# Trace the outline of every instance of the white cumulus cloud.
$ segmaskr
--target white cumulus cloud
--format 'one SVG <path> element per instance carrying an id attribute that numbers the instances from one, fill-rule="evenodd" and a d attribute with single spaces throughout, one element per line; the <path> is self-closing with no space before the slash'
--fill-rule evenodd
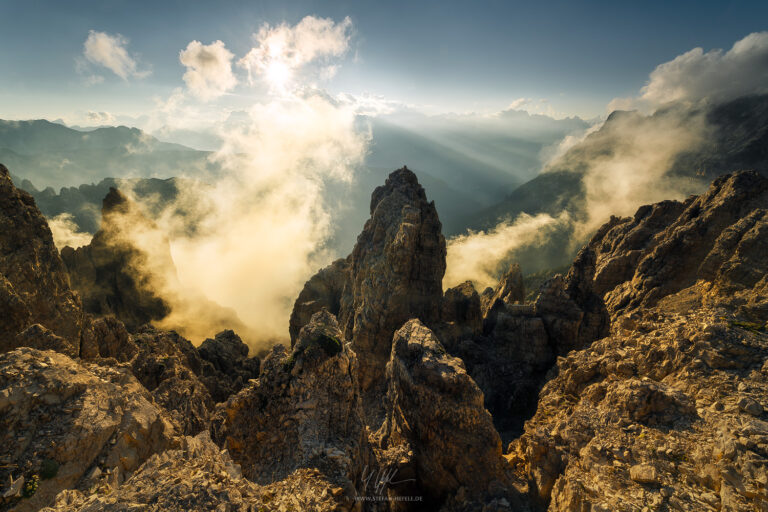
<path id="1" fill-rule="evenodd" d="M 88 111 L 87 115 L 87 119 L 89 123 L 104 124 L 111 124 L 116 122 L 115 116 L 108 112 L 100 111 L 102 112 L 92 111 Z"/>
<path id="2" fill-rule="evenodd" d="M 126 80 L 131 77 L 142 78 L 149 74 L 149 70 L 139 70 L 136 56 L 128 53 L 127 46 L 129 41 L 123 36 L 119 34 L 111 35 L 107 33 L 91 30 L 84 44 L 84 56 L 87 61 L 93 64 L 105 67 L 120 77 Z"/>
<path id="3" fill-rule="evenodd" d="M 707 52 L 698 47 L 680 55 L 670 61 L 660 64 L 652 71 L 646 84 L 641 90 L 639 98 L 617 99 L 609 103 L 609 110 L 630 108 L 653 109 L 663 104 L 675 101 L 697 101 L 702 100 L 727 101 L 741 96 L 768 92 L 768 31 L 751 33 L 735 43 L 730 50 L 714 49 Z"/>
<path id="4" fill-rule="evenodd" d="M 237 80 L 232 71 L 232 60 L 234 56 L 225 46 L 223 42 L 219 40 L 207 45 L 195 40 L 189 43 L 185 49 L 180 52 L 179 57 L 180 61 L 187 69 L 183 78 L 189 89 L 196 96 L 204 100 L 208 100 L 222 95 L 237 85 Z"/>
<path id="5" fill-rule="evenodd" d="M 254 36 L 256 45 L 237 63 L 247 71 L 251 82 L 263 80 L 273 89 L 286 89 L 296 80 L 296 75 L 310 64 L 317 65 L 316 71 L 318 79 L 327 79 L 335 74 L 336 68 L 329 60 L 343 55 L 348 51 L 352 25 L 351 19 L 347 17 L 338 23 L 331 19 L 307 16 L 294 26 L 290 26 L 284 23 L 276 26 L 264 24 Z"/>

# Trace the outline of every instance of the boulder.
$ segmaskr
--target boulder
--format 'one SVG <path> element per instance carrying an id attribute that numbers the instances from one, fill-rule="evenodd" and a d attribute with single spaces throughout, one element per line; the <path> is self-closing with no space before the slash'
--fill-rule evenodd
<path id="1" fill-rule="evenodd" d="M 173 331 L 162 331 L 150 326 L 143 326 L 131 339 L 139 351 L 130 361 L 132 372 L 152 395 L 182 427 L 182 433 L 186 435 L 194 435 L 208 428 L 209 420 L 214 408 L 214 403 L 209 390 L 201 378 L 203 374 L 203 366 L 209 363 L 202 360 L 194 346 L 190 342 Z"/>
<path id="2" fill-rule="evenodd" d="M 9 497 L 4 503 L 19 511 L 33 511 L 52 503 L 56 494 L 64 489 L 90 486 L 92 474 L 110 475 L 117 482 L 122 482 L 150 456 L 176 445 L 177 428 L 138 381 L 126 369 L 77 362 L 60 353 L 23 347 L 0 355 L 0 461 L 0 483 L 24 477 L 27 482 L 37 481 L 36 492 L 27 498 Z"/>
<path id="3" fill-rule="evenodd" d="M 387 374 L 386 420 L 378 434 L 380 447 L 387 452 L 410 454 L 410 468 L 415 476 L 417 487 L 425 494 L 426 506 L 441 505 L 461 489 L 466 499 L 482 501 L 496 494 L 514 496 L 501 449 L 501 440 L 494 428 L 491 416 L 483 406 L 483 394 L 466 371 L 462 361 L 449 355 L 432 332 L 419 319 L 409 321 L 395 333 Z M 397 493 L 397 487 L 392 487 L 390 492 Z"/>
<path id="4" fill-rule="evenodd" d="M 348 259 L 338 259 L 328 266 L 322 269 L 307 282 L 296 300 L 292 311 L 289 323 L 289 332 L 292 346 L 294 344 L 302 327 L 308 323 L 313 315 L 324 308 L 334 315 L 338 315 L 341 308 L 342 297 L 349 281 L 349 268 Z"/>
<path id="5" fill-rule="evenodd" d="M 236 333 L 229 329 L 216 334 L 213 339 L 206 339 L 197 349 L 201 358 L 210 365 L 203 365 L 202 378 L 210 392 L 214 402 L 224 402 L 229 396 L 238 392 L 247 384 L 249 380 L 257 378 L 259 374 L 260 360 L 256 357 L 248 358 L 249 348 Z"/>

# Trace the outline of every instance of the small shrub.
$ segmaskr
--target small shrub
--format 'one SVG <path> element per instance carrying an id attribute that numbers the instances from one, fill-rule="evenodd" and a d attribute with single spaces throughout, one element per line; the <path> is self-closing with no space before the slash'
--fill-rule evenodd
<path id="1" fill-rule="evenodd" d="M 293 353 L 283 364 L 283 370 L 288 372 L 292 371 L 292 370 L 295 365 L 295 356 Z"/>
<path id="2" fill-rule="evenodd" d="M 333 356 L 339 354 L 342 350 L 342 344 L 340 340 L 334 336 L 329 335 L 325 334 L 321 334 L 315 342 L 323 349 L 328 356 Z"/>
<path id="3" fill-rule="evenodd" d="M 758 323 L 749 322 L 743 321 L 734 321 L 730 323 L 732 327 L 737 327 L 756 333 L 764 332 L 766 327 Z"/>
<path id="4" fill-rule="evenodd" d="M 52 459 L 44 459 L 41 464 L 40 473 L 40 477 L 43 479 L 49 479 L 53 478 L 57 475 L 59 468 L 58 462 Z"/>
<path id="5" fill-rule="evenodd" d="M 36 492 L 38 487 L 39 479 L 38 475 L 33 475 L 25 484 L 23 494 L 24 498 L 29 498 L 33 496 Z"/>

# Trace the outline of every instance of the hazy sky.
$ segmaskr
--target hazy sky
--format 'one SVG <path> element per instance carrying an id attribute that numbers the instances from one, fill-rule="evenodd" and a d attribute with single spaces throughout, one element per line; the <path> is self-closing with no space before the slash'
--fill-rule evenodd
<path id="1" fill-rule="evenodd" d="M 333 76 L 321 85 L 331 93 L 371 94 L 433 112 L 493 111 L 502 109 L 519 98 L 533 98 L 541 111 L 586 117 L 602 115 L 610 99 L 635 95 L 655 67 L 695 47 L 727 49 L 746 34 L 767 29 L 768 1 L 610 2 L 553 2 L 363 1 L 359 0 L 291 1 L 143 1 L 137 0 L 67 1 L 3 0 L 0 4 L 0 118 L 62 117 L 76 121 L 92 110 L 137 117 L 167 100 L 175 89 L 183 86 L 185 69 L 178 56 L 195 39 L 205 45 L 220 39 L 237 63 L 254 45 L 254 35 L 264 23 L 294 25 L 308 14 L 340 22 L 350 17 L 349 44 Z M 110 70 L 87 58 L 84 45 L 92 30 L 114 38 L 125 51 L 124 59 Z M 234 88 L 229 93 L 245 95 L 257 93 Z M 245 71 L 232 66 L 240 77 Z"/>

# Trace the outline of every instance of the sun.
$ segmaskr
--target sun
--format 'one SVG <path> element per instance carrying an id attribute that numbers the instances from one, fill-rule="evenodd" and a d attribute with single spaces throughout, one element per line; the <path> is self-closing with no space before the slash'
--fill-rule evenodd
<path id="1" fill-rule="evenodd" d="M 264 70 L 264 76 L 266 80 L 274 89 L 285 90 L 292 77 L 292 72 L 290 67 L 283 60 L 277 59 L 271 59 Z"/>

